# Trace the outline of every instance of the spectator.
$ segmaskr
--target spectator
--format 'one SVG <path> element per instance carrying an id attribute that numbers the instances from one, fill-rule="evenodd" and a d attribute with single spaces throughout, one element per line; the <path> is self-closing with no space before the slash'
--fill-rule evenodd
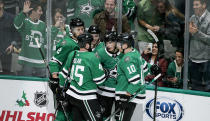
<path id="1" fill-rule="evenodd" d="M 206 0 L 194 0 L 193 3 L 194 15 L 191 16 L 189 26 L 189 31 L 191 35 L 190 42 L 190 56 L 189 54 L 190 62 L 189 68 L 190 74 L 190 79 L 192 83 L 192 89 L 195 90 L 206 91 L 210 91 L 210 44 L 210 26 L 209 28 L 210 22 L 210 14 L 208 10 L 205 8 L 207 7 Z"/>
<path id="2" fill-rule="evenodd" d="M 156 64 L 157 65 L 161 68 L 162 72 L 161 74 L 162 74 L 160 78 L 158 80 L 158 86 L 162 87 L 166 86 L 163 80 L 165 76 L 167 70 L 168 64 L 168 62 L 163 58 L 159 52 L 159 43 L 153 43 L 152 46 L 152 51 L 151 53 L 149 49 L 147 49 L 142 53 L 142 57 L 149 63 L 152 65 Z M 148 74 L 145 78 L 145 81 L 149 82 L 153 80 L 152 79 L 156 76 L 152 74 Z"/>
<path id="3" fill-rule="evenodd" d="M 167 71 L 167 81 L 168 87 L 175 88 L 182 88 L 183 86 L 182 87 L 183 83 L 183 67 L 184 61 L 183 54 L 184 56 L 183 49 L 177 49 L 176 51 L 175 60 L 169 64 Z"/>
<path id="4" fill-rule="evenodd" d="M 110 31 L 115 31 L 113 30 L 117 31 L 117 18 L 115 9 L 116 7 L 116 0 L 106 0 L 104 6 L 105 6 L 105 10 L 99 13 L 94 16 L 94 22 L 99 28 L 101 32 L 101 36 L 104 36 L 105 32 Z M 122 32 L 130 32 L 130 26 L 129 24 L 126 16 L 123 16 L 122 19 Z"/>
<path id="5" fill-rule="evenodd" d="M 41 5 L 38 2 L 32 1 L 31 2 L 27 0 L 24 4 L 23 11 L 18 14 L 15 18 L 14 23 L 15 27 L 20 33 L 22 38 L 22 42 L 21 51 L 18 58 L 19 60 L 19 64 L 23 65 L 22 75 L 27 76 L 33 76 L 44 77 L 46 76 L 45 69 L 46 68 L 43 60 L 37 45 L 35 41 L 35 39 L 37 39 L 41 46 L 42 52 L 43 50 L 45 54 L 44 47 L 46 43 L 45 36 L 46 30 L 46 26 L 44 22 L 40 20 L 39 20 L 43 12 L 42 11 Z M 27 15 L 28 13 L 28 17 Z"/>
<path id="6" fill-rule="evenodd" d="M 69 25 L 65 24 L 65 18 L 60 8 L 56 8 L 53 15 L 53 26 L 54 24 L 53 29 L 54 29 L 58 28 L 59 30 L 55 38 L 52 43 L 52 46 L 53 56 L 57 50 L 62 46 L 62 42 L 63 42 L 65 36 L 69 36 L 70 38 L 70 30 Z"/>
<path id="7" fill-rule="evenodd" d="M 181 32 L 181 24 L 185 23 L 184 22 L 184 15 L 177 10 L 179 9 L 177 9 L 170 4 L 168 0 L 158 0 L 157 7 L 157 9 L 160 14 L 163 25 L 160 26 L 160 28 L 159 32 L 162 38 L 168 40 L 170 40 L 173 47 L 177 48 L 179 47 L 183 47 L 181 40 L 183 40 L 183 33 L 179 33 Z"/>
<path id="8" fill-rule="evenodd" d="M 52 0 L 52 8 L 57 8 L 61 9 L 61 10 L 63 13 L 64 17 L 66 17 L 67 10 L 67 6 L 66 3 L 67 5 L 67 0 Z"/>
<path id="9" fill-rule="evenodd" d="M 162 26 L 160 15 L 157 11 L 156 8 L 157 4 L 157 0 L 142 0 L 138 3 L 137 8 L 137 16 L 138 26 L 139 24 L 137 31 L 138 31 L 137 38 L 136 38 L 138 42 L 138 47 L 141 54 L 146 47 L 147 43 L 151 43 L 155 42 L 155 39 L 151 36 L 147 30 L 151 30 L 153 33 L 157 33 L 159 31 L 160 27 L 161 24 Z M 160 47 L 161 47 L 159 51 L 163 49 L 162 41 L 160 41 Z M 160 37 L 159 40 L 161 40 Z"/>
<path id="10" fill-rule="evenodd" d="M 67 11 L 67 22 L 69 23 L 72 18 L 81 18 L 84 22 L 85 20 L 85 28 L 87 28 L 92 24 L 92 20 L 94 16 L 94 14 L 99 10 L 100 12 L 103 7 L 104 0 L 68 0 Z"/>
<path id="11" fill-rule="evenodd" d="M 11 52 L 13 52 L 13 48 L 15 44 L 16 46 L 16 42 L 18 38 L 18 34 L 13 25 L 14 17 L 15 16 L 5 11 L 4 10 L 4 4 L 3 0 L 0 0 L 0 62 L 1 60 L 0 65 L 2 65 L 2 68 L 0 68 L 0 72 L 4 71 L 3 72 L 4 74 L 8 74 L 10 73 L 11 63 Z"/>

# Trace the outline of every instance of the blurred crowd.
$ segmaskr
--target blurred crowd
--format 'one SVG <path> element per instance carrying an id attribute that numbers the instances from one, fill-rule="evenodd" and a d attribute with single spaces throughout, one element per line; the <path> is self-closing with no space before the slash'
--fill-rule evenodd
<path id="1" fill-rule="evenodd" d="M 122 0 L 122 32 L 133 33 L 135 40 L 133 47 L 137 49 L 145 60 L 152 65 L 155 64 L 161 68 L 162 74 L 158 81 L 158 86 L 162 87 L 183 88 L 184 47 L 185 8 L 185 0 Z M 45 77 L 46 66 L 44 61 L 46 53 L 47 38 L 46 27 L 47 29 L 46 23 L 48 19 L 46 18 L 47 0 L 0 0 L 0 74 L 12 75 L 29 76 Z M 74 18 L 79 18 L 84 21 L 86 30 L 93 24 L 98 26 L 100 30 L 100 38 L 102 42 L 106 31 L 118 31 L 118 13 L 117 0 L 52 0 L 52 12 L 51 41 L 51 55 L 56 54 L 61 46 L 66 43 L 65 38 L 73 36 L 71 30 L 70 21 Z M 210 46 L 209 45 L 210 28 L 207 24 L 210 19 L 208 15 L 206 24 L 201 24 L 206 14 L 208 14 L 208 5 L 209 1 L 202 3 L 206 0 L 191 0 L 191 7 L 190 16 L 192 16 L 190 26 L 190 39 L 197 40 L 191 45 L 190 43 L 190 59 L 189 70 L 199 70 L 194 72 L 189 71 L 188 77 L 189 89 L 193 89 L 197 90 L 206 91 L 210 91 L 210 79 L 208 76 L 210 71 L 209 66 L 209 56 L 208 52 L 204 53 L 204 51 L 209 51 Z M 145 77 L 145 81 L 149 83 L 156 75 L 149 75 Z M 202 46 L 199 46 L 198 38 L 203 39 Z M 201 37 L 197 37 L 196 34 L 204 34 L 199 31 L 206 33 Z M 39 48 L 44 54 L 44 58 L 41 56 Z M 199 17 L 199 11 L 203 11 Z M 196 53 L 201 50 L 203 53 Z M 36 46 L 40 43 L 40 47 Z M 200 31 L 200 25 L 202 26 Z"/>

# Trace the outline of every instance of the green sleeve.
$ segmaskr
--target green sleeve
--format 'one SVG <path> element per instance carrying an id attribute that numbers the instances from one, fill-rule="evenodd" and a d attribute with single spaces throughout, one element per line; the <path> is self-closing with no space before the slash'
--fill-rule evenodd
<path id="1" fill-rule="evenodd" d="M 21 31 L 21 27 L 22 29 L 24 25 L 24 19 L 25 21 L 26 15 L 22 12 L 21 12 L 15 17 L 14 22 L 14 24 L 15 28 L 19 31 Z"/>
<path id="2" fill-rule="evenodd" d="M 137 6 L 137 20 L 141 20 L 143 17 L 143 9 L 140 1 Z"/>
<path id="3" fill-rule="evenodd" d="M 104 50 L 100 49 L 96 51 L 95 54 L 98 59 L 99 59 L 100 63 L 103 63 L 103 58 L 102 60 L 103 54 L 102 55 L 103 52 L 102 51 Z"/>
<path id="4" fill-rule="evenodd" d="M 66 80 L 69 73 L 69 69 L 70 71 L 69 67 L 70 68 L 73 57 L 73 56 L 76 51 L 71 52 L 68 56 L 67 59 L 67 60 L 62 70 L 59 74 L 59 81 L 60 79 L 59 83 L 61 87 L 64 86 Z"/>
<path id="5" fill-rule="evenodd" d="M 49 64 L 50 68 L 50 72 L 53 73 L 58 73 L 61 69 L 63 64 L 65 64 L 67 58 L 69 53 L 73 51 L 74 50 L 78 50 L 79 48 L 78 46 L 66 45 L 62 46 L 64 47 L 59 48 L 56 52 L 56 53 L 52 58 Z"/>
<path id="6" fill-rule="evenodd" d="M 106 78 L 105 79 L 105 74 L 102 66 L 99 61 L 99 60 L 96 56 L 92 56 L 91 59 L 92 60 L 91 63 L 92 61 L 91 68 L 91 73 L 93 77 L 93 81 L 98 85 L 99 85 L 99 86 L 103 84 Z"/>
<path id="7" fill-rule="evenodd" d="M 147 61 L 145 61 L 140 55 L 140 62 L 141 64 L 140 65 L 142 66 L 144 77 L 145 77 L 149 74 L 151 73 L 150 67 L 151 69 L 151 64 L 147 63 Z"/>

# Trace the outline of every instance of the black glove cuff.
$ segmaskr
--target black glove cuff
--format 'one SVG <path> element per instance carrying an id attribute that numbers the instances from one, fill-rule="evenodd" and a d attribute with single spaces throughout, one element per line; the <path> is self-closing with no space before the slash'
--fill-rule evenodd
<path id="1" fill-rule="evenodd" d="M 130 96 L 124 95 L 120 95 L 120 101 L 123 102 L 128 102 L 130 98 Z"/>
<path id="2" fill-rule="evenodd" d="M 59 78 L 55 78 L 49 77 L 50 80 L 48 81 L 51 83 L 56 83 L 54 84 L 59 83 Z"/>

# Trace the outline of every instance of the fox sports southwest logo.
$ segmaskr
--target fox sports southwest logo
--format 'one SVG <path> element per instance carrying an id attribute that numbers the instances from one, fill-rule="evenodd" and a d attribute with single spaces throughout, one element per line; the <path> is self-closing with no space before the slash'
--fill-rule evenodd
<path id="1" fill-rule="evenodd" d="M 183 107 L 179 102 L 174 99 L 172 99 L 165 97 L 158 97 L 156 103 L 156 120 L 159 121 L 179 121 L 183 118 L 184 112 Z M 153 119 L 154 115 L 153 117 L 154 111 L 153 113 L 154 109 L 154 99 L 149 100 L 146 104 L 146 112 L 149 117 Z"/>

